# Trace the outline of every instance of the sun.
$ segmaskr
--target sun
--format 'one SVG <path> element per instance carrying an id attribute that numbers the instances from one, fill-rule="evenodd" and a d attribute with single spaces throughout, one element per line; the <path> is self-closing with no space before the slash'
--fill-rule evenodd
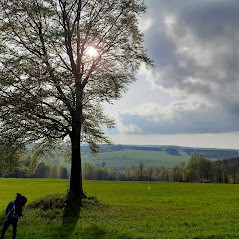
<path id="1" fill-rule="evenodd" d="M 98 52 L 96 48 L 92 46 L 88 47 L 86 51 L 86 55 L 90 57 L 96 57 L 98 54 Z"/>

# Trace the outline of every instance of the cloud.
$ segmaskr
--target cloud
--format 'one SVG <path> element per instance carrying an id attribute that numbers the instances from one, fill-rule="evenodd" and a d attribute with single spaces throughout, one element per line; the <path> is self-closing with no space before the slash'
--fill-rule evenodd
<path id="1" fill-rule="evenodd" d="M 138 109 L 134 109 L 134 112 L 126 112 L 123 114 L 119 115 L 121 122 L 125 125 L 133 124 L 137 127 L 142 130 L 135 133 L 137 134 L 143 134 L 147 135 L 152 134 L 189 134 L 212 133 L 222 133 L 239 131 L 238 119 L 237 115 L 229 114 L 224 114 L 223 110 L 218 108 L 212 109 L 206 105 L 202 102 L 187 100 L 185 101 L 174 102 L 167 106 L 163 107 L 159 105 L 149 104 L 140 106 Z"/>
<path id="2" fill-rule="evenodd" d="M 146 18 L 142 19 L 144 18 L 139 18 L 139 27 L 142 32 L 146 32 L 152 25 L 152 19 L 150 18 Z"/>
<path id="3" fill-rule="evenodd" d="M 123 123 L 121 119 L 120 118 L 119 116 L 117 119 L 116 117 L 116 123 L 118 131 L 118 133 L 135 134 L 142 133 L 142 130 L 136 125 L 131 123 L 127 124 Z"/>
<path id="4" fill-rule="evenodd" d="M 125 108 L 121 107 L 118 117 L 118 127 L 121 132 L 130 133 L 134 132 L 139 135 L 170 134 L 194 134 L 234 132 L 239 131 L 239 49 L 239 16 L 238 12 L 239 2 L 234 0 L 203 0 L 199 1 L 183 0 L 152 0 L 147 2 L 148 10 L 145 19 L 141 19 L 141 28 L 145 34 L 145 46 L 150 56 L 155 62 L 155 67 L 147 70 L 143 65 L 139 72 L 139 78 L 145 79 L 144 86 L 140 79 L 141 91 L 137 88 L 132 88 L 128 95 L 131 95 L 130 101 Z M 141 100 L 137 92 L 148 97 Z M 141 93 L 143 88 L 146 94 Z M 151 90 L 147 85 L 151 84 Z M 167 102 L 162 105 L 162 101 Z"/>
<path id="5" fill-rule="evenodd" d="M 210 0 L 192 4 L 187 8 L 188 1 L 179 1 L 184 6 L 183 10 L 169 12 L 172 7 L 172 3 L 168 6 L 163 0 L 165 12 L 162 10 L 162 15 L 159 19 L 163 27 L 151 27 L 151 31 L 155 31 L 160 35 L 159 39 L 165 38 L 169 41 L 159 42 L 156 48 L 151 50 L 155 52 L 160 48 L 167 49 L 167 53 L 160 54 L 160 49 L 158 52 L 155 69 L 147 75 L 147 79 L 154 85 L 169 91 L 174 90 L 181 94 L 196 95 L 207 99 L 208 102 L 222 105 L 225 101 L 229 102 L 232 95 L 234 101 L 239 101 L 239 97 L 237 93 L 239 89 L 238 71 L 239 67 L 239 52 L 238 48 L 239 32 L 239 15 L 235 9 L 239 9 L 239 4 L 234 1 L 223 2 L 209 1 Z M 157 16 L 154 14 L 154 22 L 158 22 Z M 160 64 L 161 56 L 166 63 Z"/>

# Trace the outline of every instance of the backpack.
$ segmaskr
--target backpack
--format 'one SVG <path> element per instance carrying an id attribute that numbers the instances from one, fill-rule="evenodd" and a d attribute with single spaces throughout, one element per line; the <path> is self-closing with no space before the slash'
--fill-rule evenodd
<path id="1" fill-rule="evenodd" d="M 13 202 L 15 201 L 10 201 L 6 209 L 6 215 L 10 214 L 10 213 L 13 209 L 15 203 Z"/>
<path id="2" fill-rule="evenodd" d="M 14 217 L 18 218 L 18 217 L 22 216 L 23 207 L 24 207 L 27 201 L 26 197 L 22 196 L 20 195 L 22 194 L 17 194 L 17 197 L 15 201 L 11 201 L 8 205 L 6 209 L 6 213 L 7 217 Z"/>

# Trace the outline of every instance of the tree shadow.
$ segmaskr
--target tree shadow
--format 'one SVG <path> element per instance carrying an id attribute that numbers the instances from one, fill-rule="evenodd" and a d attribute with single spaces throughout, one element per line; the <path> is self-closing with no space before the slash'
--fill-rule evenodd
<path id="1" fill-rule="evenodd" d="M 93 224 L 87 228 L 87 230 L 82 231 L 80 235 L 81 237 L 79 238 L 90 239 L 131 239 L 136 238 L 131 235 L 117 231 L 110 232 L 105 229 L 105 228 L 95 224 Z"/>
<path id="2" fill-rule="evenodd" d="M 83 201 L 79 198 L 75 198 L 71 196 L 68 193 L 66 200 L 66 202 L 64 210 L 62 223 L 62 227 L 65 228 L 64 238 L 66 239 L 71 238 L 72 234 L 74 231 L 76 227 L 78 221 L 80 217 L 80 213 L 82 205 L 81 201 Z"/>
<path id="3" fill-rule="evenodd" d="M 53 239 L 55 237 L 65 239 L 71 238 L 77 224 L 79 217 L 80 219 L 81 200 L 78 198 L 73 198 L 68 195 L 70 194 L 58 194 L 54 195 L 50 195 L 39 199 L 29 204 L 27 208 L 33 211 L 29 215 L 37 214 L 36 217 L 36 224 L 42 224 L 43 230 L 42 234 L 45 234 L 49 237 L 50 234 Z M 31 224 L 31 218 L 28 218 L 27 222 Z M 56 220 L 57 223 L 55 224 L 52 223 L 52 220 Z M 53 225 L 49 226 L 46 225 Z"/>
<path id="4" fill-rule="evenodd" d="M 85 197 L 82 201 L 78 199 L 67 198 L 66 205 L 64 211 L 63 219 L 61 227 L 64 228 L 64 235 L 62 235 L 62 238 L 67 239 L 73 238 L 96 239 L 133 239 L 132 235 L 128 235 L 127 233 L 120 232 L 117 230 L 111 232 L 107 230 L 104 226 L 102 226 L 97 223 L 93 223 L 84 228 L 81 228 L 81 230 L 75 230 L 77 227 L 78 220 L 80 219 L 84 220 L 83 210 L 89 210 L 89 208 L 92 210 L 96 207 L 102 207 L 102 205 L 100 206 L 99 201 L 94 197 Z M 82 212 L 82 217 L 81 215 Z"/>
<path id="5" fill-rule="evenodd" d="M 95 239 L 132 239 L 133 237 L 118 230 L 108 230 L 105 226 L 101 224 L 99 220 L 84 223 L 85 216 L 96 209 L 97 213 L 105 210 L 106 206 L 98 201 L 95 197 L 87 197 L 81 201 L 79 198 L 72 198 L 64 194 L 56 195 L 46 197 L 38 200 L 28 205 L 29 212 L 27 214 L 26 220 L 23 224 L 23 227 L 33 224 L 33 230 L 29 236 L 25 234 L 29 229 L 22 230 L 21 238 L 39 238 L 39 232 L 42 238 L 55 238 L 70 239 L 74 238 Z M 5 217 L 0 212 L 0 223 L 3 225 Z M 34 232 L 34 225 L 42 227 Z M 81 225 L 78 226 L 78 221 Z M 34 217 L 36 218 L 34 222 Z"/>

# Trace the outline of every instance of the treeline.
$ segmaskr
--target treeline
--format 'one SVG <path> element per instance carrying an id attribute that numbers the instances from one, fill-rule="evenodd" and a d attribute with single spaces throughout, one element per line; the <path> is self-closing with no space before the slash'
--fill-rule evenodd
<path id="1" fill-rule="evenodd" d="M 56 178 L 67 179 L 69 178 L 69 174 L 67 168 L 59 165 L 47 162 L 39 162 L 41 163 L 36 163 L 35 166 L 30 163 L 26 163 L 26 164 L 19 168 L 14 170 L 13 172 L 8 174 L 4 174 L 0 172 L 0 177 L 5 176 L 3 177 L 10 178 Z"/>
<path id="2" fill-rule="evenodd" d="M 139 167 L 133 168 L 127 168 L 122 171 L 118 171 L 94 165 L 89 163 L 85 163 L 83 167 L 83 175 L 84 179 L 89 180 L 107 180 L 130 181 L 161 181 L 184 182 L 219 183 L 239 183 L 239 158 L 235 158 L 227 160 L 221 160 L 213 161 L 206 159 L 201 155 L 199 156 L 192 156 L 187 164 L 184 162 L 171 169 L 166 169 L 162 167 L 157 166 L 153 166 L 145 168 L 143 164 L 140 164 Z"/>
<path id="3" fill-rule="evenodd" d="M 238 157 L 238 151 L 234 150 L 225 150 L 213 149 L 209 150 L 205 149 L 185 149 L 186 154 L 196 156 L 202 155 L 206 158 L 224 159 L 228 159 Z"/>
<path id="4" fill-rule="evenodd" d="M 161 147 L 159 146 L 151 147 L 153 146 L 145 146 L 123 145 L 102 145 L 100 146 L 101 148 L 101 152 L 107 152 L 118 151 L 122 151 L 127 149 L 132 150 L 138 150 L 155 151 L 162 151 Z"/>
<path id="5" fill-rule="evenodd" d="M 145 167 L 142 163 L 137 167 L 126 168 L 126 169 L 119 171 L 107 168 L 102 164 L 100 167 L 87 162 L 83 166 L 83 178 L 87 180 L 105 180 L 128 181 L 160 181 L 183 182 L 219 183 L 239 183 L 239 157 L 229 159 L 213 161 L 206 159 L 201 155 L 199 156 L 191 156 L 191 157 L 188 163 L 183 162 L 175 167 L 170 169 L 158 166 Z M 57 164 L 46 162 L 42 162 L 38 163 L 37 160 L 29 160 L 19 166 L 13 171 L 7 174 L 0 170 L 0 177 L 23 178 L 60 178 L 65 179 L 69 178 L 69 174 L 66 168 Z"/>

